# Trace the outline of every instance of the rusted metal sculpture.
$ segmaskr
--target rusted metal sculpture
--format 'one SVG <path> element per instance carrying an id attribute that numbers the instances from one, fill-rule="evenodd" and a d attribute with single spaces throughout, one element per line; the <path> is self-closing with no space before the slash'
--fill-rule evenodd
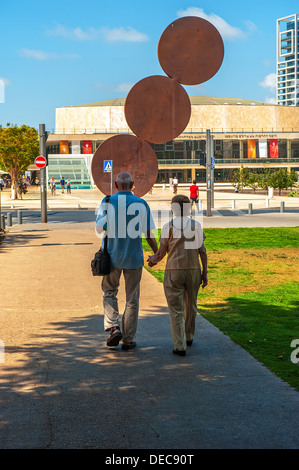
<path id="1" fill-rule="evenodd" d="M 175 21 L 168 26 L 161 36 L 158 45 L 158 57 L 161 67 L 168 76 L 174 78 L 180 83 L 186 85 L 195 85 L 203 83 L 213 77 L 219 69 L 222 63 L 224 55 L 224 48 L 222 38 L 218 31 L 210 22 L 198 17 L 185 17 Z"/>
<path id="2" fill-rule="evenodd" d="M 171 78 L 163 76 L 151 76 L 140 81 L 132 88 L 127 97 L 125 104 L 125 116 L 130 129 L 138 136 L 151 143 L 163 143 L 172 140 L 183 132 L 189 121 L 191 113 L 191 105 L 189 97 L 184 88 L 175 80 Z"/>
<path id="3" fill-rule="evenodd" d="M 113 176 L 112 193 L 117 192 L 114 183 L 118 174 L 122 172 L 128 172 L 132 177 L 135 185 L 134 194 L 141 197 L 151 189 L 157 178 L 158 168 L 156 155 L 151 145 L 146 142 L 142 139 L 136 136 L 128 134 L 117 135 L 110 138 L 103 142 L 97 149 L 93 157 L 91 169 L 95 184 L 103 194 L 111 194 L 111 173 L 104 172 L 104 161 L 112 160 Z"/>
<path id="4" fill-rule="evenodd" d="M 173 140 L 181 134 L 188 124 L 191 114 L 191 106 L 189 97 L 182 85 L 194 85 L 202 83 L 213 77 L 219 69 L 223 61 L 224 49 L 222 38 L 216 28 L 206 20 L 196 17 L 183 17 L 170 24 L 161 35 L 158 46 L 158 57 L 161 67 L 168 77 L 156 75 L 148 77 L 138 82 L 130 91 L 125 102 L 124 113 L 129 127 L 135 135 L 116 135 L 101 144 L 95 153 L 92 162 L 92 174 L 96 185 L 105 194 L 111 194 L 111 175 L 104 172 L 104 160 L 113 160 L 113 173 L 116 177 L 118 173 L 127 172 L 132 175 L 135 185 L 135 194 L 141 197 L 149 191 L 155 182 L 158 174 L 158 164 L 155 152 L 149 143 L 162 143 Z"/>

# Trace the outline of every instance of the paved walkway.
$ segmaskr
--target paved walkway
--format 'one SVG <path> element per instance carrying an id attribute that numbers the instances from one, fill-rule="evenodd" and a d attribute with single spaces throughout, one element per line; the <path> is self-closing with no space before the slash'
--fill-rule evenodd
<path id="1" fill-rule="evenodd" d="M 299 222 L 299 197 L 276 196 L 272 198 L 268 198 L 264 191 L 255 194 L 251 193 L 233 193 L 230 184 L 219 184 L 214 194 L 214 206 L 211 217 L 206 217 L 206 193 L 204 189 L 204 185 L 200 185 L 200 198 L 202 202 L 203 227 L 208 228 L 213 227 L 217 228 L 226 227 L 245 227 L 256 226 L 265 227 L 288 226 L 297 226 Z M 48 191 L 47 204 L 49 211 L 78 210 L 88 209 L 95 211 L 104 195 L 98 190 L 73 190 L 71 194 L 63 193 L 57 188 L 56 196 L 52 196 Z M 27 210 L 41 211 L 40 191 L 38 187 L 29 187 L 29 192 L 20 200 L 10 200 L 10 192 L 6 190 L 1 193 L 2 214 L 13 213 L 15 217 L 13 223 L 16 223 L 18 210 L 22 210 L 25 216 Z M 156 224 L 160 227 L 167 218 L 167 213 L 170 207 L 170 202 L 173 195 L 168 187 L 164 190 L 160 187 L 154 187 L 152 194 L 148 193 L 144 197 L 148 202 L 155 217 Z M 189 195 L 189 185 L 179 187 L 179 193 Z M 252 203 L 252 215 L 248 213 L 248 203 Z M 281 201 L 285 206 L 285 211 L 281 214 Z"/>
<path id="2" fill-rule="evenodd" d="M 90 274 L 90 260 L 97 249 L 98 240 L 91 224 L 37 224 L 11 227 L 5 241 L 0 247 L 2 272 L 1 281 L 0 337 L 5 347 L 5 362 L 0 364 L 0 449 L 21 448 L 86 448 L 109 449 L 285 449 L 298 448 L 299 394 L 199 315 L 195 340 L 185 358 L 173 356 L 167 308 L 162 285 L 144 269 L 143 273 L 139 322 L 135 350 L 124 352 L 120 347 L 110 350 L 105 346 L 107 334 L 103 330 L 103 319 L 100 280 Z M 121 311 L 124 305 L 123 284 L 119 294 Z"/>

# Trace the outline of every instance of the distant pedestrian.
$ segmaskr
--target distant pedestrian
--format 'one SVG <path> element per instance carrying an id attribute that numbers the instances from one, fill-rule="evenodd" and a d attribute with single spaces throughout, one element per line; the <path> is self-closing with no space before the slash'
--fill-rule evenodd
<path id="1" fill-rule="evenodd" d="M 2 191 L 4 187 L 4 179 L 3 181 L 2 177 L 0 177 L 0 190 Z"/>
<path id="2" fill-rule="evenodd" d="M 197 185 L 197 181 L 193 179 L 193 183 L 190 187 L 190 194 L 191 206 L 191 210 L 192 212 L 193 205 L 194 203 L 196 207 L 198 212 L 199 212 L 199 188 Z"/>
<path id="3" fill-rule="evenodd" d="M 65 180 L 63 176 L 62 179 L 60 181 L 60 185 L 62 190 L 62 194 L 64 194 L 65 182 Z"/>
<path id="4" fill-rule="evenodd" d="M 177 192 L 178 184 L 178 180 L 176 176 L 173 178 L 173 194 L 176 194 Z"/>
<path id="5" fill-rule="evenodd" d="M 68 179 L 67 184 L 67 193 L 71 193 L 71 183 L 70 179 Z"/>
<path id="6" fill-rule="evenodd" d="M 51 193 L 53 196 L 56 192 L 56 182 L 53 176 L 52 176 L 50 180 L 50 185 Z"/>

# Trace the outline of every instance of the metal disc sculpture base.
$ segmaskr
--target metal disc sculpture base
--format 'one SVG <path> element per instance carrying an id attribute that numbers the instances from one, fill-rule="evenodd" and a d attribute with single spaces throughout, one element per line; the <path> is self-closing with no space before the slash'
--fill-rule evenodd
<path id="1" fill-rule="evenodd" d="M 150 145 L 142 139 L 136 136 L 128 134 L 117 135 L 110 138 L 103 142 L 97 149 L 93 157 L 91 167 L 92 174 L 95 184 L 102 193 L 106 195 L 111 194 L 111 180 L 112 182 L 112 191 L 113 195 L 117 190 L 114 183 L 118 175 L 123 172 L 129 173 L 132 177 L 135 187 L 134 194 L 140 197 L 144 196 L 152 187 L 156 181 L 158 174 L 158 163 L 156 155 L 154 151 Z M 112 160 L 112 178 L 110 173 L 104 171 L 104 162 L 108 160 Z"/>

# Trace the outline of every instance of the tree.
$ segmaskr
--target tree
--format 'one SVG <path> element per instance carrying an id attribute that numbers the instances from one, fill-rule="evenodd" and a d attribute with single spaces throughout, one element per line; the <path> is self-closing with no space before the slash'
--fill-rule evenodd
<path id="1" fill-rule="evenodd" d="M 243 190 L 244 187 L 247 186 L 250 172 L 248 168 L 244 168 L 242 164 L 241 167 L 241 168 L 237 170 L 234 171 L 233 174 L 232 178 L 233 184 L 238 190 L 241 189 Z"/>
<path id="2" fill-rule="evenodd" d="M 289 180 L 288 183 L 288 187 L 293 188 L 293 186 L 297 186 L 298 181 L 298 175 L 296 171 L 294 170 L 292 170 L 288 175 Z"/>
<path id="3" fill-rule="evenodd" d="M 8 124 L 6 128 L 0 128 L 0 166 L 10 174 L 14 200 L 18 198 L 18 179 L 24 171 L 26 171 L 29 165 L 33 163 L 35 159 L 39 154 L 39 138 L 37 130 L 27 125 L 17 126 L 11 126 Z"/>
<path id="4" fill-rule="evenodd" d="M 273 188 L 275 191 L 275 189 L 279 189 L 279 195 L 281 195 L 281 190 L 284 189 L 288 189 L 293 184 L 286 169 L 280 168 L 280 169 L 271 174 L 269 181 L 269 186 Z"/>
<path id="5" fill-rule="evenodd" d="M 259 186 L 264 190 L 268 191 L 268 188 L 272 186 L 270 186 L 271 170 L 270 169 L 266 169 L 263 174 L 260 175 L 259 182 Z"/>
<path id="6" fill-rule="evenodd" d="M 239 168 L 238 170 L 234 170 L 232 176 L 232 184 L 239 192 L 241 180 L 240 175 L 241 177 L 240 170 Z"/>
<path id="7" fill-rule="evenodd" d="M 254 193 L 258 187 L 260 183 L 259 179 L 259 175 L 254 172 L 250 172 L 248 176 L 247 182 L 247 186 L 248 186 L 253 189 Z"/>

